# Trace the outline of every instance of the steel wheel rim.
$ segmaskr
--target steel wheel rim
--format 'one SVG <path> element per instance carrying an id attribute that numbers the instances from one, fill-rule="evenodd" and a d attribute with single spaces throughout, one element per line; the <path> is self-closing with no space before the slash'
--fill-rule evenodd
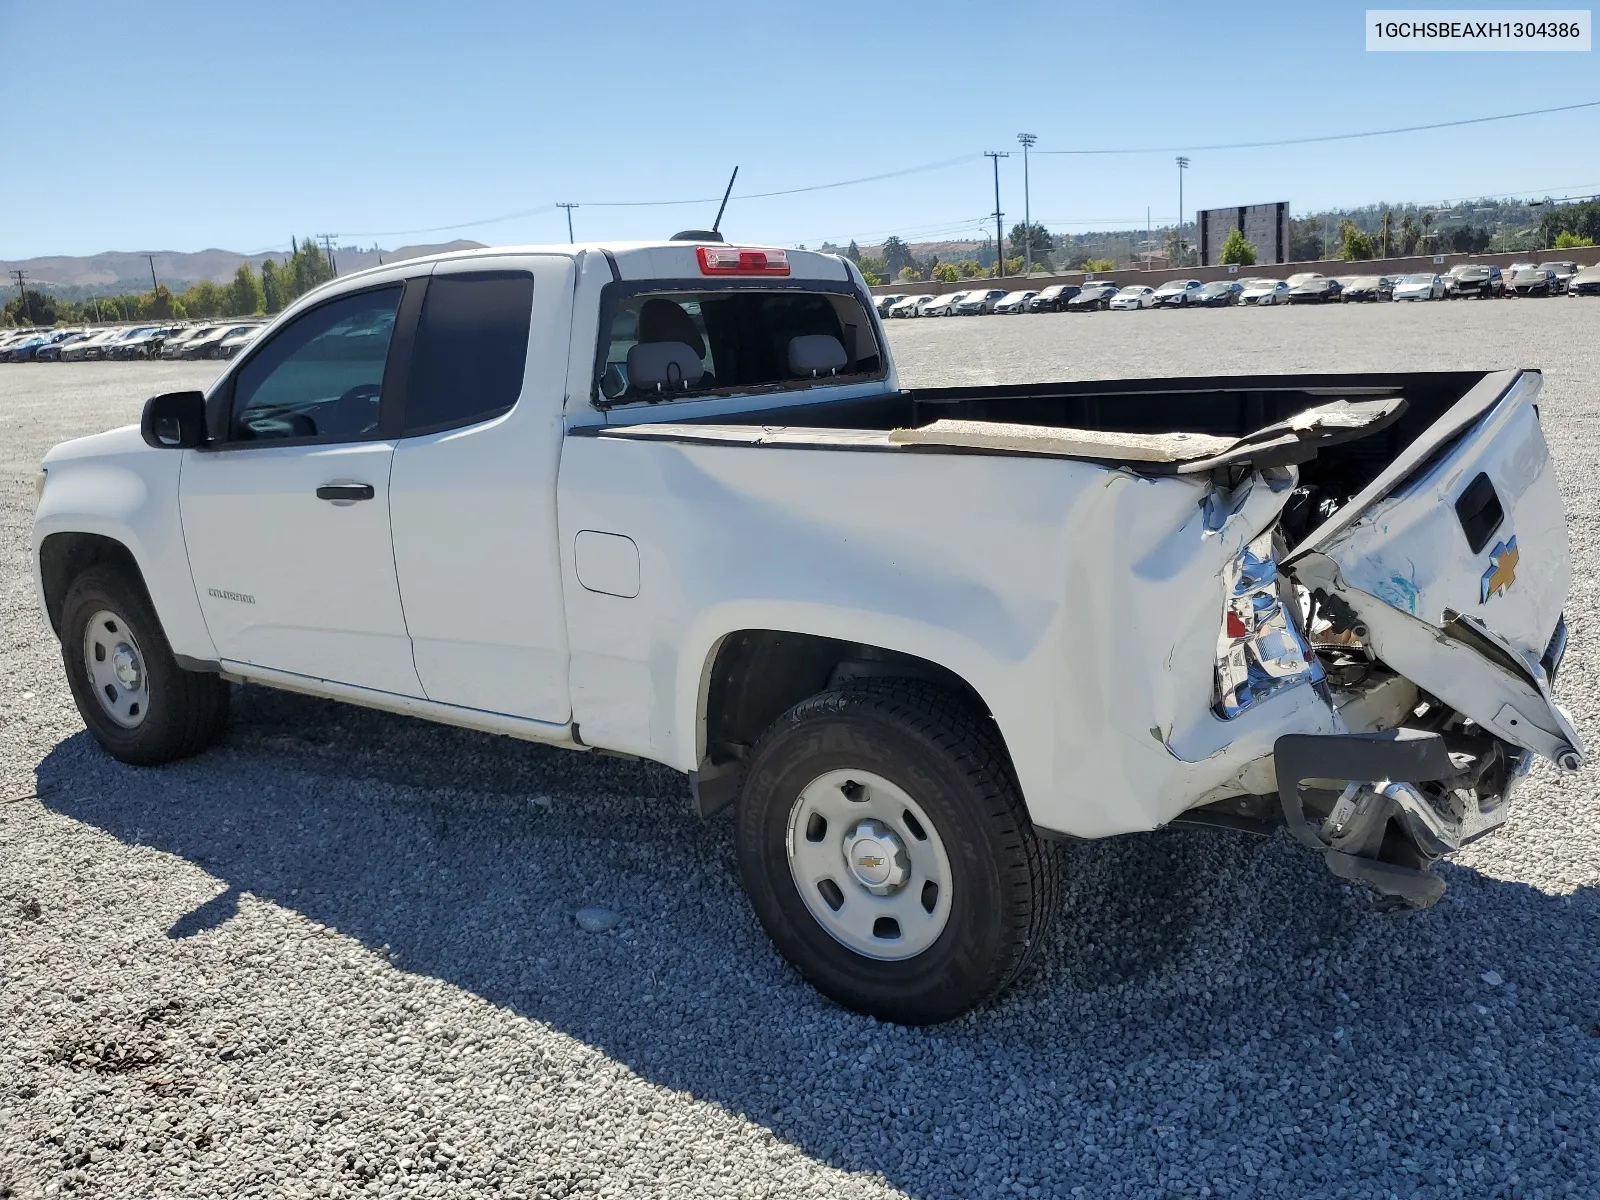
<path id="1" fill-rule="evenodd" d="M 811 915 L 832 938 L 858 954 L 885 962 L 913 958 L 933 945 L 947 925 L 953 897 L 950 863 L 939 833 L 925 809 L 896 784 L 872 772 L 844 768 L 823 774 L 803 788 L 791 809 L 786 840 L 787 859 L 796 888 Z"/>
<path id="2" fill-rule="evenodd" d="M 91 690 L 104 713 L 115 723 L 125 729 L 137 729 L 149 715 L 149 683 L 146 662 L 127 622 L 119 615 L 108 610 L 98 610 L 90 618 L 85 627 L 83 653 L 87 679 Z"/>

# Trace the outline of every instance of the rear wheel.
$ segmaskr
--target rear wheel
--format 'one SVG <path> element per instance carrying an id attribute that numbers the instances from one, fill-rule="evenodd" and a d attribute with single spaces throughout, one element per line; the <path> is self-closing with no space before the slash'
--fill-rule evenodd
<path id="1" fill-rule="evenodd" d="M 115 758 L 134 765 L 150 765 L 190 756 L 207 748 L 220 736 L 227 718 L 228 686 L 218 675 L 186 671 L 178 666 L 142 586 L 117 569 L 98 565 L 85 570 L 70 586 L 63 606 L 61 640 L 65 671 L 78 709 L 91 734 Z"/>
<path id="2" fill-rule="evenodd" d="M 1058 906 L 1058 860 L 1054 846 L 1034 833 L 993 726 L 952 693 L 912 681 L 886 681 L 825 692 L 804 701 L 774 723 L 753 752 L 738 810 L 738 850 L 743 883 L 759 918 L 781 953 L 825 995 L 859 1012 L 906 1024 L 928 1024 L 953 1018 L 997 995 L 1017 977 L 1038 947 Z"/>

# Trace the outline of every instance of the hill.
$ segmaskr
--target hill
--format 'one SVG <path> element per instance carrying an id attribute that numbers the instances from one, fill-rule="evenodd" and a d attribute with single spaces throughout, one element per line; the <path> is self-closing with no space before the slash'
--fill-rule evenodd
<path id="1" fill-rule="evenodd" d="M 281 262 L 289 256 L 282 252 L 248 255 L 217 248 L 197 252 L 149 251 L 128 252 L 112 251 L 86 256 L 48 256 L 0 263 L 5 279 L 13 270 L 24 270 L 29 285 L 73 300 L 149 290 L 151 283 L 151 263 L 147 255 L 153 258 L 157 280 L 177 292 L 199 281 L 230 282 L 241 263 L 249 262 L 257 271 L 267 258 Z M 341 275 L 392 261 L 457 250 L 480 248 L 483 243 L 460 239 L 444 244 L 403 246 L 395 249 L 339 247 L 334 252 Z"/>

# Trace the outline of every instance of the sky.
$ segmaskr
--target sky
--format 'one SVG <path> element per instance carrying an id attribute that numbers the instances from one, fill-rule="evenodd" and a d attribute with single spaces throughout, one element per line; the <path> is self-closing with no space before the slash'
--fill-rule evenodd
<path id="1" fill-rule="evenodd" d="M 999 180 L 1007 230 L 1025 211 L 1020 131 L 1038 136 L 1029 164 L 1028 206 L 1034 219 L 1064 232 L 1170 224 L 1179 207 L 1176 148 L 1188 151 L 1183 210 L 1286 199 L 1296 213 L 1386 200 L 1443 204 L 1483 196 L 1600 193 L 1600 107 L 1421 133 L 1245 151 L 1197 147 L 1384 129 L 1600 100 L 1600 65 L 1593 53 L 1367 53 L 1364 6 L 1342 0 L 1209 3 L 868 3 L 833 0 L 615 0 L 593 5 L 452 0 L 219 5 L 170 0 L 160 6 L 0 0 L 9 147 L 0 165 L 0 260 L 117 250 L 273 250 L 304 234 L 337 233 L 340 244 L 395 246 L 464 237 L 495 245 L 566 241 L 566 200 L 578 240 L 658 237 L 709 224 L 731 169 L 740 171 L 723 227 L 732 239 L 784 245 L 978 237 L 993 226 L 994 178 L 984 150 L 1007 150 Z M 890 178 L 781 196 L 754 195 L 892 174 Z M 1076 156 L 1043 151 L 1149 148 L 1151 153 Z"/>

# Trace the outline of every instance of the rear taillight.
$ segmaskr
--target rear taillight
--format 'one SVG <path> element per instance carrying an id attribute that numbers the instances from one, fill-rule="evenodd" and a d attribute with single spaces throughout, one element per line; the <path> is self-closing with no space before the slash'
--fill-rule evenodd
<path id="1" fill-rule="evenodd" d="M 703 275 L 740 275 L 789 276 L 790 268 L 786 251 L 775 249 L 758 249 L 723 246 L 698 246 L 697 255 Z"/>
<path id="2" fill-rule="evenodd" d="M 1284 602 L 1285 595 L 1294 596 L 1279 575 L 1270 531 L 1243 548 L 1224 571 L 1225 603 L 1217 645 L 1217 713 L 1231 719 L 1266 696 L 1294 684 L 1319 682 L 1325 675 L 1301 629 L 1298 617 Z"/>

